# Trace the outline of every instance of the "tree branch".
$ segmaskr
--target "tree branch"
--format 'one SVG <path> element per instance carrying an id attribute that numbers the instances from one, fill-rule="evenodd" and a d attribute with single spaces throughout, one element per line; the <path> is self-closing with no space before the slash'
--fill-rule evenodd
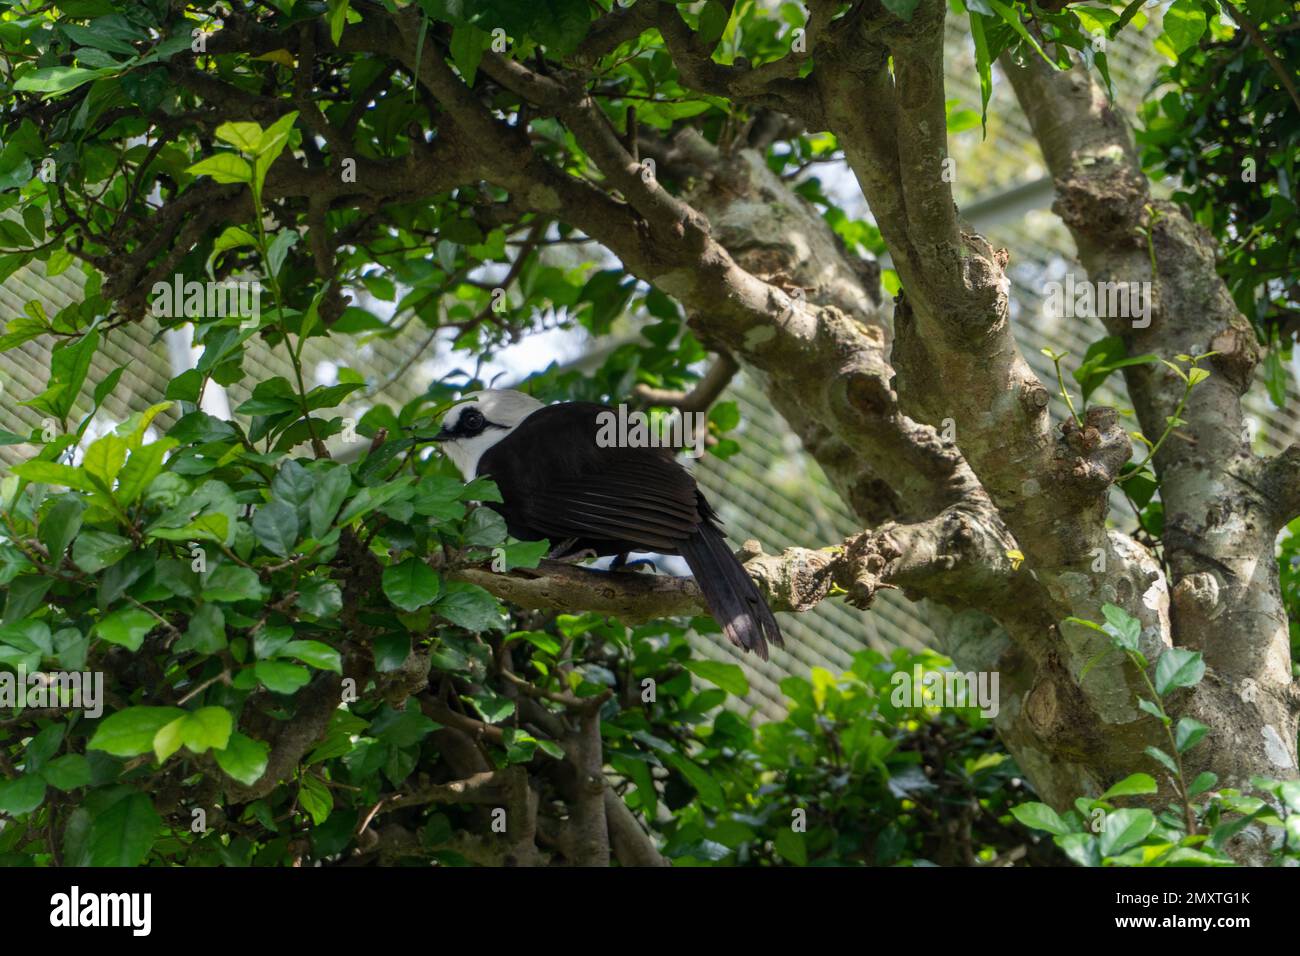
<path id="1" fill-rule="evenodd" d="M 1010 552 L 1015 544 L 989 515 L 987 501 L 982 507 L 963 502 L 922 523 L 911 524 L 886 523 L 879 529 L 849 537 L 839 546 L 821 549 L 791 548 L 778 555 L 766 555 L 756 541 L 747 541 L 737 555 L 774 611 L 805 612 L 838 593 L 859 609 L 870 607 L 879 590 L 899 588 L 944 602 L 979 600 L 983 606 L 1025 604 L 1025 595 L 1012 580 Z M 537 568 L 498 573 L 477 566 L 450 571 L 451 577 L 478 585 L 503 600 L 528 610 L 589 611 L 610 615 L 632 624 L 664 617 L 709 614 L 708 608 L 693 578 L 622 571 L 601 571 L 546 559 Z"/>
<path id="2" fill-rule="evenodd" d="M 323 674 L 310 686 L 302 690 L 295 699 L 298 708 L 295 714 L 282 725 L 272 747 L 264 773 L 253 785 L 245 785 L 225 776 L 225 789 L 228 799 L 235 804 L 247 803 L 265 796 L 273 791 L 283 779 L 295 771 L 306 752 L 324 737 L 330 721 L 340 702 L 340 679 L 332 674 Z"/>
<path id="3" fill-rule="evenodd" d="M 689 393 L 652 387 L 643 383 L 636 386 L 634 391 L 637 396 L 651 404 L 675 408 L 683 412 L 691 413 L 702 412 L 710 408 L 725 390 L 739 370 L 739 364 L 726 352 L 719 355 L 708 371 L 696 384 Z"/>

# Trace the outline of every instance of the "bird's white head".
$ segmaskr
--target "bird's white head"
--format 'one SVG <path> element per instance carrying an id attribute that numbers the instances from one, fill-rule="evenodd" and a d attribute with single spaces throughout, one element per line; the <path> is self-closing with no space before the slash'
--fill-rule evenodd
<path id="1" fill-rule="evenodd" d="M 484 453 L 511 433 L 527 416 L 546 406 L 535 398 L 515 390 L 489 389 L 466 396 L 469 400 L 453 408 L 443 420 L 441 431 L 435 436 L 467 481 L 475 477 L 479 460 Z"/>

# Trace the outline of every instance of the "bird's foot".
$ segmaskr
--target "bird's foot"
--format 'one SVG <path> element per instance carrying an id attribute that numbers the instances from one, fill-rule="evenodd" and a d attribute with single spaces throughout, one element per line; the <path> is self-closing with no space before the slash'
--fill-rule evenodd
<path id="1" fill-rule="evenodd" d="M 657 573 L 658 569 L 653 560 L 649 559 L 638 559 L 634 561 L 628 561 L 628 555 L 624 553 L 615 556 L 608 569 L 612 572 L 640 571 L 648 568 L 650 573 Z"/>
<path id="2" fill-rule="evenodd" d="M 578 540 L 574 538 L 570 538 L 552 547 L 547 556 L 550 559 L 565 563 L 576 564 L 597 557 L 595 550 L 589 548 L 576 551 L 571 550 Z"/>

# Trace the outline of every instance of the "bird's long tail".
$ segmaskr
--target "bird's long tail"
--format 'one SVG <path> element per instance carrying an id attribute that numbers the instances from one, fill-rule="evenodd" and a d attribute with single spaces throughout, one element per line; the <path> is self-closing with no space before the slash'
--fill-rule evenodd
<path id="1" fill-rule="evenodd" d="M 783 640 L 777 621 L 753 581 L 732 552 L 721 531 L 709 519 L 701 522 L 697 530 L 679 549 L 691 570 L 713 615 L 733 645 L 756 652 L 761 659 L 768 660 L 768 641 L 779 647 L 783 646 Z"/>

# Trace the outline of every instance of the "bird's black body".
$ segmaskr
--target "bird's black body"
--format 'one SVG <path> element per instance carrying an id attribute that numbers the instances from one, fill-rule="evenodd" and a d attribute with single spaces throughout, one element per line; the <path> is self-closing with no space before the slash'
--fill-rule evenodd
<path id="1" fill-rule="evenodd" d="M 482 454 L 476 473 L 493 478 L 504 501 L 488 505 L 503 516 L 510 534 L 522 540 L 548 539 L 566 555 L 588 550 L 600 555 L 623 555 L 636 550 L 683 556 L 692 571 L 710 608 L 732 643 L 767 658 L 767 642 L 783 645 L 777 621 L 749 576 L 730 550 L 715 515 L 690 474 L 675 461 L 669 449 L 648 447 L 599 447 L 599 414 L 613 412 L 603 405 L 576 402 L 547 406 L 529 414 L 513 431 Z M 490 428 L 494 425 L 478 416 L 461 428 Z"/>

